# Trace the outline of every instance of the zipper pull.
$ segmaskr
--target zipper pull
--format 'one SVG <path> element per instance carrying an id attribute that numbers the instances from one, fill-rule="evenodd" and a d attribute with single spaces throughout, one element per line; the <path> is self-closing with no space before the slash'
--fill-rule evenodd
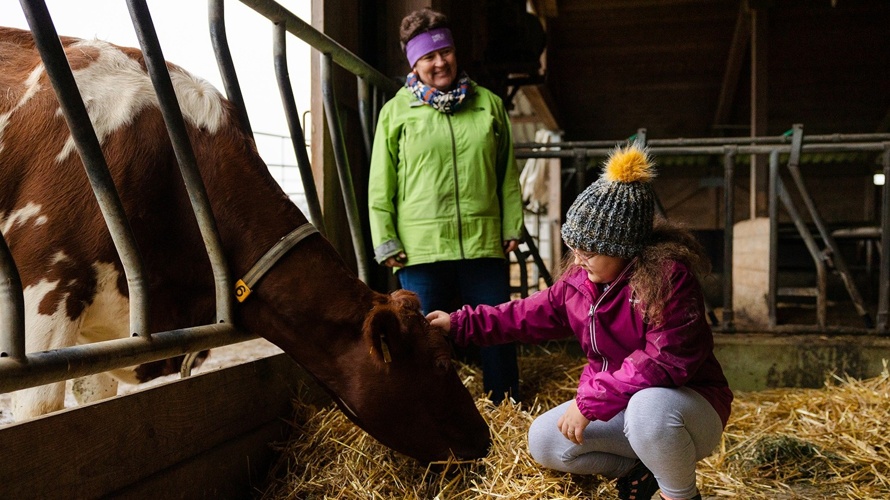
<path id="1" fill-rule="evenodd" d="M 594 304 L 591 304 L 588 315 L 588 317 L 593 317 L 594 313 Z"/>

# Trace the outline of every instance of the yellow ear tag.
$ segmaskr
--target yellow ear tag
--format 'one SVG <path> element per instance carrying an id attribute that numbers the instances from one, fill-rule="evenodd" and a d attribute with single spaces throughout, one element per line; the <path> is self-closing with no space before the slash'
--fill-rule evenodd
<path id="1" fill-rule="evenodd" d="M 250 294 L 252 290 L 250 288 L 243 280 L 239 279 L 236 283 L 235 290 L 235 296 L 239 303 L 245 301 Z"/>
<path id="2" fill-rule="evenodd" d="M 385 336 L 381 336 L 381 348 L 383 356 L 385 363 L 391 363 L 392 361 L 391 355 L 389 349 L 388 344 L 385 339 Z"/>

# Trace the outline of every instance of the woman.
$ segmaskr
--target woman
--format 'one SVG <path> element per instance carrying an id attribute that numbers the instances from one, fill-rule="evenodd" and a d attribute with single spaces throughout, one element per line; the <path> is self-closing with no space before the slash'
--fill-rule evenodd
<path id="1" fill-rule="evenodd" d="M 372 153 L 369 186 L 370 227 L 377 262 L 396 270 L 402 288 L 418 293 L 424 311 L 454 308 L 461 304 L 495 304 L 510 300 L 506 254 L 517 248 L 522 226 L 522 206 L 517 167 L 513 156 L 511 127 L 501 99 L 458 70 L 454 44 L 446 16 L 426 8 L 407 15 L 401 22 L 400 39 L 411 69 L 404 86 L 380 111 Z M 507 395 L 518 398 L 518 373 L 515 344 L 480 349 L 484 389 L 496 405 Z"/>
<path id="2" fill-rule="evenodd" d="M 485 345 L 514 341 L 533 343 L 571 336 L 576 336 L 588 358 L 575 398 L 540 415 L 530 427 L 528 437 L 531 456 L 543 466 L 578 474 L 597 474 L 617 479 L 620 499 L 648 499 L 660 488 L 663 499 L 701 498 L 696 486 L 696 462 L 710 454 L 719 442 L 730 413 L 732 394 L 713 350 L 713 336 L 706 319 L 702 292 L 696 275 L 708 270 L 707 257 L 690 232 L 654 220 L 654 195 L 649 184 L 654 173 L 646 150 L 634 144 L 612 152 L 603 176 L 586 189 L 569 208 L 561 235 L 572 252 L 573 263 L 553 286 L 530 297 L 492 307 L 464 307 L 451 315 L 437 310 L 427 316 L 433 326 L 448 331 L 457 344 L 475 343 Z"/>

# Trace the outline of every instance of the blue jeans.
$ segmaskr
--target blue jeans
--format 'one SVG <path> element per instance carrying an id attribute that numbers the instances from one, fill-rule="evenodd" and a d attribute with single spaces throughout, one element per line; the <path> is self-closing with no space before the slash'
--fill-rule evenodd
<path id="1" fill-rule="evenodd" d="M 481 304 L 495 305 L 509 301 L 509 286 L 508 265 L 506 259 L 487 258 L 436 262 L 405 267 L 396 272 L 402 288 L 418 293 L 424 314 L 436 310 L 453 311 L 465 304 L 474 307 Z M 503 345 L 478 348 L 478 355 L 475 349 L 458 350 L 458 354 L 465 359 L 479 358 L 483 374 L 483 388 L 486 393 L 491 392 L 491 401 L 498 405 L 506 395 L 519 400 L 519 384 L 516 345 L 512 343 Z"/>

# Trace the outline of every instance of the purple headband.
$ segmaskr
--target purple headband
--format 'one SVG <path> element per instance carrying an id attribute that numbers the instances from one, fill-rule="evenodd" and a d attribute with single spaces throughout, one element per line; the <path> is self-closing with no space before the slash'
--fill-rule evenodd
<path id="1" fill-rule="evenodd" d="M 437 28 L 417 35 L 406 43 L 406 55 L 410 66 L 413 68 L 417 60 L 429 53 L 448 47 L 454 47 L 452 35 L 450 29 L 446 28 Z"/>

